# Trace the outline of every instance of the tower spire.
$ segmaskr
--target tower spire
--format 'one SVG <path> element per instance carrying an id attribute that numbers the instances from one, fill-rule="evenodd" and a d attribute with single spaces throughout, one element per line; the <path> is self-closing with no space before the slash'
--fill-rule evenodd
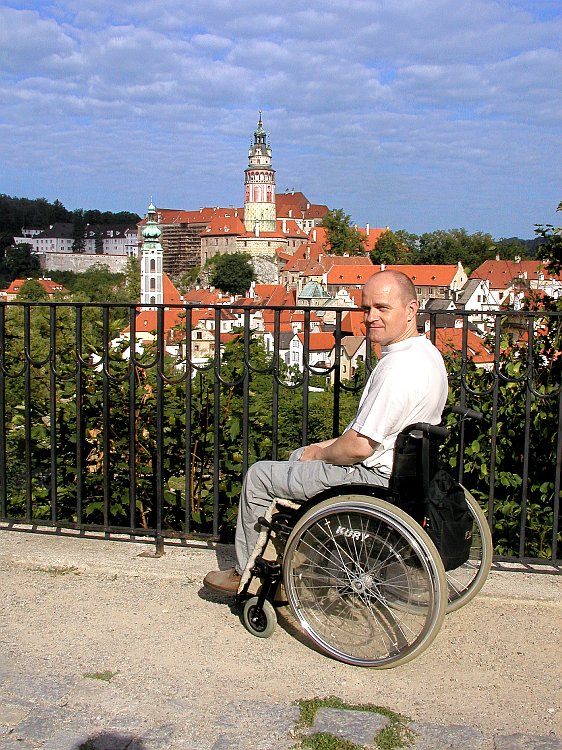
<path id="1" fill-rule="evenodd" d="M 257 231 L 274 232 L 276 228 L 275 179 L 275 171 L 271 165 L 271 148 L 267 141 L 267 134 L 263 127 L 262 112 L 260 109 L 258 123 L 254 135 L 254 140 L 249 149 L 249 162 L 245 174 L 245 182 L 244 223 L 247 231 Z"/>
<path id="2" fill-rule="evenodd" d="M 156 208 L 151 198 L 148 208 L 146 224 L 142 232 L 141 275 L 141 305 L 152 306 L 163 303 L 163 249 L 160 242 L 161 231 L 156 222 Z"/>

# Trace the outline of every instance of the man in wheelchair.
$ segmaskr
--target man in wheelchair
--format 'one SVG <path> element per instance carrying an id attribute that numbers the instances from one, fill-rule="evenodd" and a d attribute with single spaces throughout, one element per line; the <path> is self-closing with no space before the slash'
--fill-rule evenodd
<path id="1" fill-rule="evenodd" d="M 278 497 L 302 504 L 325 490 L 337 486 L 362 484 L 388 487 L 393 464 L 394 446 L 398 434 L 407 426 L 418 422 L 439 423 L 447 399 L 448 387 L 447 375 L 441 354 L 425 336 L 418 335 L 416 320 L 418 305 L 415 288 L 409 278 L 401 272 L 389 270 L 374 274 L 366 283 L 363 290 L 362 305 L 368 342 L 381 345 L 381 357 L 365 385 L 356 415 L 340 437 L 296 449 L 288 461 L 258 461 L 249 468 L 244 481 L 240 498 L 235 543 L 237 565 L 230 570 L 209 572 L 204 580 L 205 587 L 234 596 L 238 592 L 243 574 L 256 545 L 260 529 L 258 518 L 264 516 Z"/>

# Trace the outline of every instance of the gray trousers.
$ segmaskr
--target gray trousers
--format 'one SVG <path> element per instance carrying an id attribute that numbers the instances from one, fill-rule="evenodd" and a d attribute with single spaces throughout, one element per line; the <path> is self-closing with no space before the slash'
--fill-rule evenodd
<path id="1" fill-rule="evenodd" d="M 242 574 L 255 547 L 260 529 L 257 519 L 265 514 L 275 498 L 283 498 L 298 502 L 306 501 L 323 491 L 336 486 L 354 484 L 366 484 L 380 486 L 388 486 L 388 478 L 359 464 L 351 466 L 341 466 L 329 464 L 319 460 L 303 462 L 298 461 L 303 448 L 299 448 L 293 453 L 288 461 L 260 461 L 250 466 L 244 480 L 240 497 L 235 540 L 235 546 L 237 562 L 236 569 L 238 573 Z"/>

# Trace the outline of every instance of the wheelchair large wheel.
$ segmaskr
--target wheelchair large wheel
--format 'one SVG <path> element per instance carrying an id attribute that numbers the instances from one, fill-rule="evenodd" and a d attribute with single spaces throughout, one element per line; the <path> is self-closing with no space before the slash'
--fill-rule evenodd
<path id="1" fill-rule="evenodd" d="M 490 570 L 492 562 L 493 546 L 491 534 L 487 520 L 479 504 L 469 491 L 464 488 L 466 501 L 473 518 L 472 542 L 469 559 L 462 566 L 446 572 L 448 591 L 448 601 L 447 612 L 455 611 L 470 601 L 481 589 L 484 584 Z"/>
<path id="2" fill-rule="evenodd" d="M 288 601 L 295 616 L 306 633 L 321 650 L 332 657 L 352 665 L 385 668 L 405 663 L 425 650 L 436 636 L 445 615 L 447 603 L 447 585 L 442 561 L 428 535 L 407 513 L 385 501 L 357 493 L 341 494 L 315 505 L 299 519 L 290 535 L 284 552 L 283 579 Z"/>

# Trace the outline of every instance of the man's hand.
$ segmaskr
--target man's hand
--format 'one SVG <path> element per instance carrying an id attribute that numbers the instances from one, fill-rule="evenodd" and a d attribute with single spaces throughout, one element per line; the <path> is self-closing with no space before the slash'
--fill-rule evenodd
<path id="1" fill-rule="evenodd" d="M 305 447 L 299 459 L 300 461 L 304 461 L 323 460 L 322 456 L 323 448 L 321 444 L 311 444 Z"/>
<path id="2" fill-rule="evenodd" d="M 377 443 L 369 438 L 351 429 L 338 438 L 309 445 L 304 448 L 299 460 L 304 461 L 320 460 L 337 465 L 352 465 L 360 462 L 371 455 L 377 447 Z"/>

